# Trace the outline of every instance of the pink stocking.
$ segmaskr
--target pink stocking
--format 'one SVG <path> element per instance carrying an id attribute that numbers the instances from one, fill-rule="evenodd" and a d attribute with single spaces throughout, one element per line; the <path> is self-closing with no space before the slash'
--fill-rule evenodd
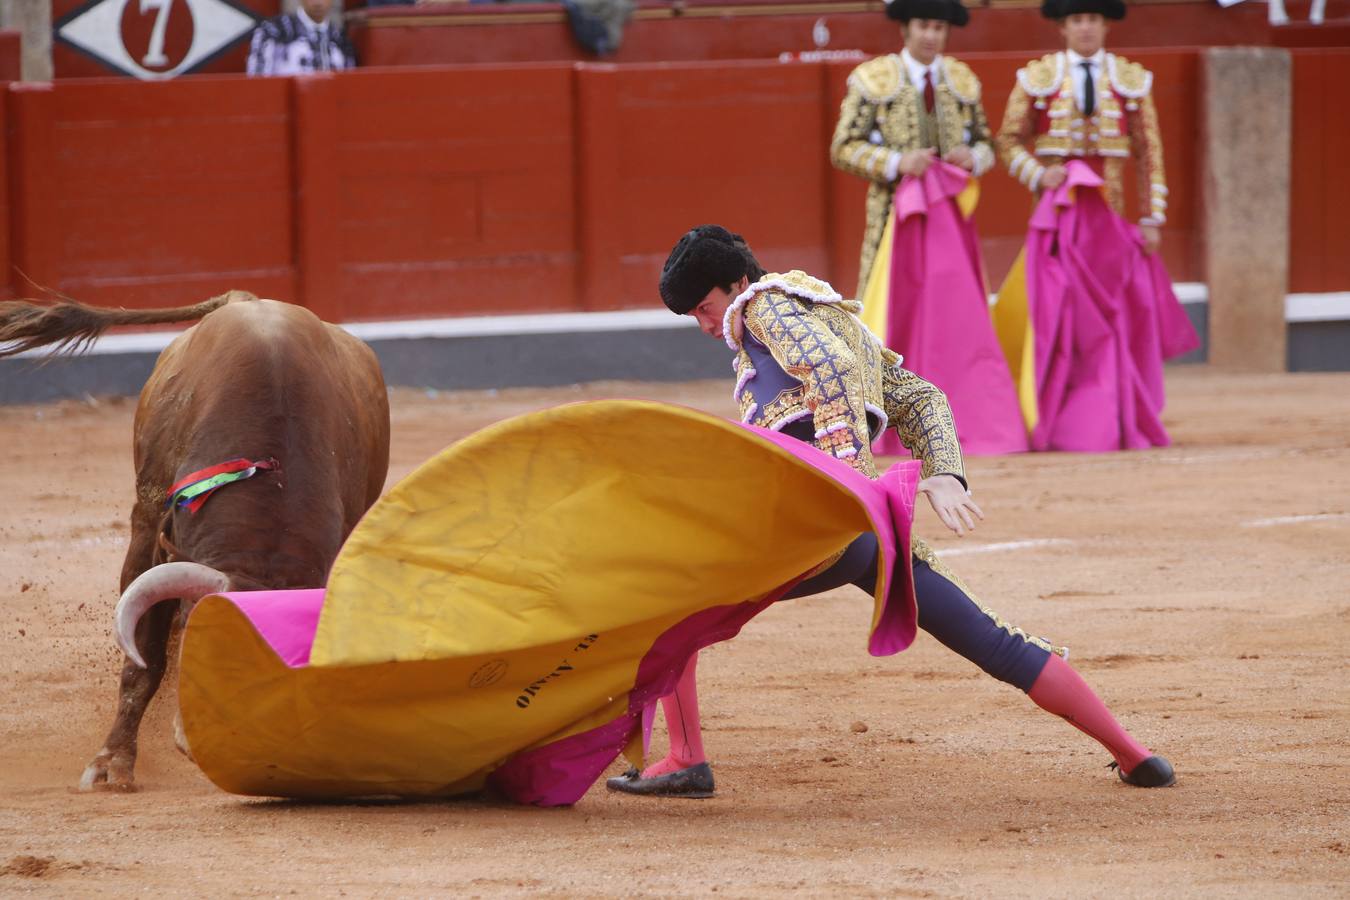
<path id="1" fill-rule="evenodd" d="M 1141 762 L 1153 754 L 1148 749 L 1133 739 L 1116 720 L 1086 682 L 1059 656 L 1052 654 L 1044 668 L 1028 692 L 1028 696 L 1040 707 L 1067 720 L 1072 725 L 1094 738 L 1108 750 L 1124 772 L 1128 774 Z"/>
<path id="2" fill-rule="evenodd" d="M 690 659 L 673 693 L 661 699 L 669 734 L 670 752 L 666 758 L 647 767 L 642 773 L 643 778 L 654 777 L 696 765 L 706 760 L 701 737 L 696 686 L 696 675 L 697 653 Z"/>

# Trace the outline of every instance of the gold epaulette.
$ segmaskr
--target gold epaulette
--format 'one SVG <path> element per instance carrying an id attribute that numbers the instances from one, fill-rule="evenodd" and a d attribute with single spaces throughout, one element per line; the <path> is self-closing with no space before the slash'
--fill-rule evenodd
<path id="1" fill-rule="evenodd" d="M 1064 77 L 1065 62 L 1063 53 L 1051 53 L 1029 63 L 1017 72 L 1017 82 L 1029 96 L 1040 97 L 1048 96 L 1059 91 Z"/>
<path id="2" fill-rule="evenodd" d="M 828 282 L 810 275 L 800 270 L 791 270 L 784 273 L 768 273 L 756 283 L 811 302 L 838 304 L 845 301 Z"/>
<path id="3" fill-rule="evenodd" d="M 1106 61 L 1107 73 L 1113 88 L 1117 93 L 1132 99 L 1139 99 L 1150 93 L 1153 75 L 1140 64 L 1112 54 L 1107 54 Z"/>
<path id="4" fill-rule="evenodd" d="M 902 73 L 903 67 L 900 57 L 896 53 L 872 59 L 857 66 L 849 76 L 849 83 L 860 91 L 867 100 L 879 103 L 891 101 L 898 95 L 903 83 Z"/>
<path id="5" fill-rule="evenodd" d="M 733 305 L 741 299 L 767 292 L 779 293 L 812 303 L 834 306 L 856 314 L 861 311 L 862 305 L 858 300 L 842 298 L 828 282 L 810 275 L 800 270 L 791 270 L 785 273 L 769 273 L 754 283 L 734 301 Z"/>
<path id="6" fill-rule="evenodd" d="M 944 78 L 947 86 L 952 93 L 962 104 L 971 105 L 978 103 L 981 95 L 981 85 L 978 78 L 968 65 L 953 57 L 943 55 Z"/>

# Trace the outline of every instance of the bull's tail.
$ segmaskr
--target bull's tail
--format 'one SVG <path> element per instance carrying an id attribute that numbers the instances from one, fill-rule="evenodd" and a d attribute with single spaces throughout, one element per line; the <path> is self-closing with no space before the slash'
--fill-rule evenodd
<path id="1" fill-rule="evenodd" d="M 234 290 L 191 306 L 142 310 L 134 310 L 94 307 L 67 298 L 51 303 L 23 300 L 0 302 L 0 358 L 14 355 L 25 351 L 55 345 L 52 354 L 74 354 L 83 350 L 111 326 L 160 324 L 197 320 L 230 302 L 256 300 L 256 296 L 248 292 Z"/>

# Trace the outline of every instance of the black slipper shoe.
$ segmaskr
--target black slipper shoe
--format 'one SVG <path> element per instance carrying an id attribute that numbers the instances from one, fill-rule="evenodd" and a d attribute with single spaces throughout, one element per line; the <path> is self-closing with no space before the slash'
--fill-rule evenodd
<path id="1" fill-rule="evenodd" d="M 605 784 L 609 790 L 638 795 L 698 799 L 711 798 L 714 794 L 714 778 L 709 764 L 704 762 L 696 765 L 658 776 L 643 779 L 637 769 L 631 769 L 623 775 L 609 778 Z"/>
<path id="2" fill-rule="evenodd" d="M 1151 788 L 1172 786 L 1176 780 L 1173 768 L 1165 758 L 1155 755 L 1149 757 L 1140 763 L 1128 774 L 1113 761 L 1107 768 L 1115 768 L 1121 780 L 1127 784 L 1137 787 Z"/>

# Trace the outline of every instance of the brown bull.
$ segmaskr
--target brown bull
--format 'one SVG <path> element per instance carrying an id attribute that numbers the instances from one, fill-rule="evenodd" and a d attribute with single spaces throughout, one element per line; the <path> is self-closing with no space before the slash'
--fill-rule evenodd
<path id="1" fill-rule="evenodd" d="M 166 347 L 140 395 L 133 435 L 136 493 L 117 615 L 119 641 L 128 654 L 121 673 L 120 700 L 110 734 L 80 779 L 81 788 L 132 789 L 140 720 L 163 677 L 176 607 L 159 601 L 181 598 L 185 608 L 208 593 L 229 590 L 310 588 L 323 586 L 340 545 L 383 488 L 388 466 L 389 416 L 386 391 L 376 356 L 366 344 L 299 307 L 235 291 L 191 307 L 138 311 L 102 309 L 68 301 L 49 305 L 20 301 L 0 303 L 0 356 L 54 344 L 63 350 L 85 346 L 109 326 L 202 320 Z M 168 488 L 190 473 L 239 457 L 276 460 L 276 467 L 218 490 L 196 513 L 166 507 Z"/>

